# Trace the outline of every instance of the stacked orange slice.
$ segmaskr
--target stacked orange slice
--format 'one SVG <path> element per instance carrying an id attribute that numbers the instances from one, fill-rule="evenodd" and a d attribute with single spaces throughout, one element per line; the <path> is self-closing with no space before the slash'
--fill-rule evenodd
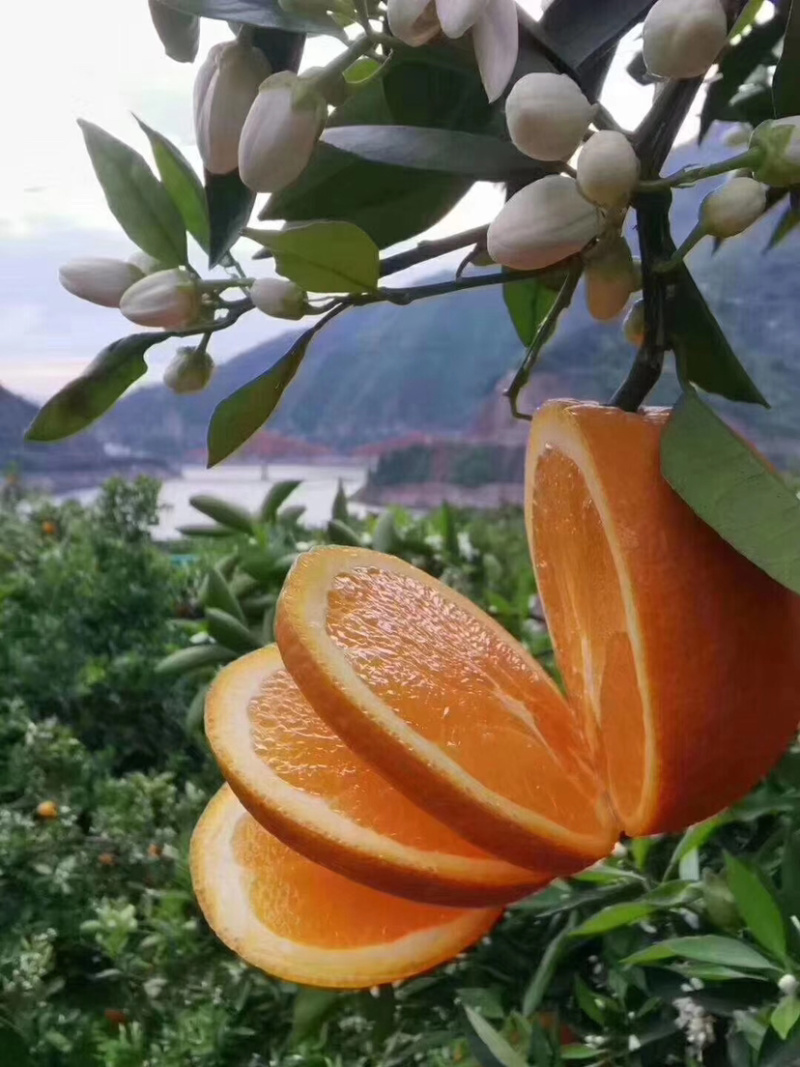
<path id="1" fill-rule="evenodd" d="M 689 511 L 661 478 L 657 461 L 664 414 L 631 415 L 590 405 L 548 404 L 534 420 L 527 470 L 527 518 L 537 579 L 568 692 L 566 700 L 537 662 L 497 624 L 458 593 L 396 558 L 360 549 L 318 548 L 300 558 L 286 582 L 277 613 L 277 647 L 254 652 L 221 671 L 206 701 L 207 735 L 228 783 L 203 816 L 193 838 L 192 869 L 202 908 L 219 936 L 246 959 L 288 980 L 345 988 L 394 980 L 429 968 L 482 936 L 498 918 L 499 906 L 527 894 L 556 875 L 574 872 L 607 854 L 620 832 L 643 834 L 681 828 L 743 795 L 780 755 L 798 722 L 800 601 L 735 553 Z"/>

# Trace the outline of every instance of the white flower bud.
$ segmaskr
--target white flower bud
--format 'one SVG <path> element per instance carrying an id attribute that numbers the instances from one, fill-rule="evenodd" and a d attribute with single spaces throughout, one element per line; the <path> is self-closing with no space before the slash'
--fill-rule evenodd
<path id="1" fill-rule="evenodd" d="M 434 0 L 387 0 L 387 20 L 392 34 L 409 46 L 416 47 L 424 44 L 433 38 L 440 30 Z"/>
<path id="2" fill-rule="evenodd" d="M 641 347 L 645 339 L 645 307 L 643 299 L 639 299 L 631 307 L 624 321 L 623 327 L 625 336 L 628 341 L 637 348 Z"/>
<path id="3" fill-rule="evenodd" d="M 194 278 L 183 268 L 176 268 L 155 273 L 140 280 L 127 290 L 119 305 L 124 316 L 140 325 L 175 330 L 185 329 L 194 323 L 200 311 L 200 291 Z"/>
<path id="4" fill-rule="evenodd" d="M 621 860 L 627 858 L 629 854 L 629 849 L 622 842 L 618 841 L 614 844 L 611 854 L 613 858 Z"/>
<path id="5" fill-rule="evenodd" d="M 716 60 L 727 40 L 728 32 L 727 16 L 720 0 L 657 0 L 645 20 L 642 33 L 644 61 L 649 72 L 657 77 L 687 79 L 703 75 Z"/>
<path id="6" fill-rule="evenodd" d="M 68 292 L 80 298 L 105 307 L 119 307 L 123 295 L 132 285 L 143 277 L 143 272 L 131 263 L 111 258 L 97 257 L 87 257 L 73 260 L 61 267 L 59 271 L 59 281 Z"/>
<path id="7" fill-rule="evenodd" d="M 273 278 L 262 278 L 254 281 L 250 289 L 250 295 L 254 305 L 257 309 L 272 317 L 295 320 L 302 318 L 307 311 L 306 294 L 299 286 L 288 280 Z"/>
<path id="8" fill-rule="evenodd" d="M 327 113 L 326 101 L 311 83 L 288 71 L 272 75 L 264 82 L 245 120 L 239 147 L 239 168 L 242 181 L 253 190 L 259 192 L 276 192 L 293 182 L 306 167 L 323 127 Z"/>
<path id="9" fill-rule="evenodd" d="M 787 973 L 780 978 L 777 984 L 780 991 L 787 996 L 794 996 L 798 991 L 800 984 L 796 978 L 792 975 Z"/>
<path id="10" fill-rule="evenodd" d="M 128 258 L 128 263 L 136 267 L 142 275 L 148 275 L 166 269 L 163 264 L 154 257 L 142 251 L 137 251 Z"/>
<path id="11" fill-rule="evenodd" d="M 532 73 L 520 78 L 513 87 L 506 102 L 506 121 L 511 139 L 518 149 L 530 157 L 541 161 L 564 161 L 570 158 L 578 147 L 594 116 L 595 109 L 575 82 L 568 75 L 549 73 Z"/>
<path id="12" fill-rule="evenodd" d="M 640 165 L 636 152 L 627 137 L 622 133 L 614 131 L 602 131 L 593 135 L 583 147 L 577 160 L 577 179 L 580 190 L 585 197 L 596 205 L 611 210 L 627 206 L 639 179 Z"/>
<path id="13" fill-rule="evenodd" d="M 765 187 L 750 177 L 733 177 L 725 184 L 707 195 L 703 200 L 700 211 L 700 219 L 702 227 L 707 234 L 722 239 L 732 237 L 743 232 L 761 217 L 766 209 L 767 201 Z"/>
<path id="14" fill-rule="evenodd" d="M 551 175 L 525 187 L 510 199 L 488 228 L 487 248 L 494 261 L 510 268 L 525 270 L 545 268 L 559 262 L 580 251 L 599 234 L 601 227 L 601 213 L 581 195 L 574 179 L 565 176 Z"/>
<path id="15" fill-rule="evenodd" d="M 754 176 L 759 180 L 773 187 L 782 188 L 800 183 L 800 116 L 793 116 L 764 122 L 754 130 L 750 143 L 752 147 L 760 147 L 765 153 L 764 161 L 753 168 Z"/>
<path id="16" fill-rule="evenodd" d="M 194 89 L 194 117 L 196 138 L 199 152 L 206 170 L 214 174 L 225 174 L 235 170 L 238 164 L 238 147 L 243 125 L 261 83 L 269 76 L 271 69 L 266 59 L 260 51 L 243 42 L 235 41 L 213 46 L 197 74 Z"/>
<path id="17" fill-rule="evenodd" d="M 175 394 L 189 394 L 202 391 L 208 384 L 213 374 L 215 367 L 212 357 L 203 349 L 188 346 L 179 348 L 165 370 L 163 377 L 164 382 Z"/>
<path id="18" fill-rule="evenodd" d="M 637 277 L 632 255 L 626 240 L 617 233 L 602 241 L 586 255 L 586 289 L 587 305 L 591 315 L 598 321 L 609 321 L 617 317 L 624 309 L 636 287 Z"/>

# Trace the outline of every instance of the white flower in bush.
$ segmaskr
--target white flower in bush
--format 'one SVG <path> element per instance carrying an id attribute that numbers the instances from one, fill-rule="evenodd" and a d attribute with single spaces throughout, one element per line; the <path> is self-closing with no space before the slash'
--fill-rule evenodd
<path id="1" fill-rule="evenodd" d="M 215 367 L 213 359 L 205 349 L 187 346 L 179 348 L 165 370 L 163 377 L 164 382 L 175 394 L 189 394 L 201 391 L 207 386 L 213 374 Z"/>
<path id="2" fill-rule="evenodd" d="M 194 323 L 198 316 L 200 308 L 200 292 L 193 276 L 183 268 L 175 268 L 155 273 L 143 278 L 126 291 L 120 303 L 120 311 L 131 321 L 143 326 L 158 327 L 169 330 L 178 330 L 186 328 Z"/>
<path id="3" fill-rule="evenodd" d="M 213 46 L 197 74 L 194 89 L 194 117 L 197 145 L 205 168 L 212 174 L 225 174 L 237 169 L 239 139 L 247 115 L 258 93 L 259 86 L 271 73 L 270 65 L 260 51 L 243 42 L 235 41 Z"/>
<path id="4" fill-rule="evenodd" d="M 734 177 L 725 184 L 707 195 L 703 200 L 700 212 L 701 225 L 706 233 L 717 238 L 728 238 L 742 233 L 763 215 L 767 205 L 766 188 L 750 177 Z"/>
<path id="5" fill-rule="evenodd" d="M 591 315 L 598 321 L 610 321 L 622 313 L 637 285 L 637 273 L 631 251 L 626 240 L 617 233 L 610 237 L 601 239 L 597 246 L 587 253 L 585 270 L 587 305 Z"/>
<path id="6" fill-rule="evenodd" d="M 269 77 L 262 85 L 245 121 L 239 144 L 239 171 L 243 182 L 256 192 L 276 192 L 295 180 L 306 167 L 325 123 L 327 107 L 324 99 L 311 82 L 285 70 Z"/>
<path id="7" fill-rule="evenodd" d="M 570 158 L 579 146 L 593 118 L 596 109 L 585 96 L 575 81 L 566 75 L 549 73 L 533 73 L 524 76 L 515 83 L 506 102 L 506 121 L 511 139 L 518 149 L 530 157 L 541 161 L 564 161 Z"/>
<path id="8" fill-rule="evenodd" d="M 644 61 L 650 73 L 659 77 L 685 79 L 704 75 L 716 60 L 727 41 L 728 29 L 727 16 L 720 0 L 657 0 L 645 20 L 642 33 Z"/>
<path id="9" fill-rule="evenodd" d="M 800 184 L 800 115 L 766 121 L 757 127 L 751 138 L 751 147 L 760 147 L 764 152 L 764 161 L 754 168 L 755 177 L 769 185 L 780 188 Z"/>
<path id="10" fill-rule="evenodd" d="M 488 250 L 494 261 L 510 268 L 525 270 L 545 268 L 578 253 L 599 234 L 602 222 L 600 212 L 582 196 L 574 179 L 565 176 L 551 175 L 525 187 L 510 199 L 489 227 L 487 238 Z"/>
<path id="11" fill-rule="evenodd" d="M 640 165 L 636 152 L 628 139 L 623 133 L 612 131 L 602 131 L 593 135 L 581 150 L 577 163 L 577 181 L 582 194 L 593 203 L 609 210 L 624 207 L 628 204 L 639 179 Z"/>
<path id="12" fill-rule="evenodd" d="M 59 281 L 68 292 L 80 298 L 105 307 L 118 307 L 125 292 L 135 283 L 144 277 L 144 272 L 132 263 L 106 257 L 86 257 L 70 261 L 59 269 Z"/>
<path id="13" fill-rule="evenodd" d="M 250 289 L 250 295 L 254 305 L 257 309 L 272 317 L 295 320 L 302 318 L 307 311 L 306 294 L 301 288 L 291 281 L 275 278 L 262 278 L 254 281 Z"/>

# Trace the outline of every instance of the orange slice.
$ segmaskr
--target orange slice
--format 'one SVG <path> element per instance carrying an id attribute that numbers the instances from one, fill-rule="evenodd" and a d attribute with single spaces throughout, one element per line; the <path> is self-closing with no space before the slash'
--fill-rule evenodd
<path id="1" fill-rule="evenodd" d="M 660 474 L 659 446 L 668 413 L 661 411 L 635 415 L 595 405 L 558 401 L 544 406 L 533 419 L 527 469 L 527 523 L 540 593 L 571 703 L 583 718 L 594 758 L 607 780 L 612 801 L 626 832 L 632 835 L 676 831 L 709 816 L 745 795 L 778 759 L 794 735 L 800 713 L 800 600 L 735 552 L 679 499 Z"/>
<path id="2" fill-rule="evenodd" d="M 412 899 L 460 906 L 478 906 L 518 899 L 549 881 L 550 874 L 537 875 L 482 852 L 414 805 L 349 750 L 306 701 L 284 667 L 275 645 L 246 655 L 217 674 L 206 701 L 206 734 L 224 775 L 241 802 L 265 828 L 300 853 L 359 882 Z"/>
<path id="3" fill-rule="evenodd" d="M 247 962 L 285 980 L 303 984 L 344 989 L 368 987 L 410 977 L 442 963 L 486 935 L 501 914 L 498 909 L 459 910 L 398 899 L 357 884 L 300 856 L 267 832 L 244 809 L 226 785 L 212 799 L 194 831 L 191 848 L 191 871 L 196 894 L 205 918 L 220 939 Z"/>
<path id="4" fill-rule="evenodd" d="M 368 550 L 328 547 L 314 549 L 298 559 L 286 582 L 277 608 L 276 633 L 283 661 L 308 701 L 350 748 L 415 803 L 480 847 L 513 863 L 556 873 L 571 872 L 608 853 L 618 832 L 586 745 L 583 717 L 573 713 L 543 669 L 500 626 L 461 595 L 401 560 Z"/>

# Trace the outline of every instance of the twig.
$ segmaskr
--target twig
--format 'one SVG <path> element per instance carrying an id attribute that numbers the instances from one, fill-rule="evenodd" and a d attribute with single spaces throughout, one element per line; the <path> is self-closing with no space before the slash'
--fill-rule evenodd
<path id="1" fill-rule="evenodd" d="M 381 261 L 380 272 L 382 277 L 397 273 L 416 265 L 471 245 L 484 245 L 486 236 L 487 226 L 479 227 L 448 237 L 433 241 L 420 242 L 416 247 L 389 257 Z"/>
<path id="2" fill-rule="evenodd" d="M 567 277 L 554 303 L 541 323 L 538 330 L 505 394 L 509 400 L 513 417 L 519 419 L 531 420 L 531 416 L 520 412 L 518 406 L 519 395 L 527 383 L 543 348 L 554 332 L 560 315 L 570 304 L 583 271 L 583 263 L 579 257 L 574 260 Z"/>

